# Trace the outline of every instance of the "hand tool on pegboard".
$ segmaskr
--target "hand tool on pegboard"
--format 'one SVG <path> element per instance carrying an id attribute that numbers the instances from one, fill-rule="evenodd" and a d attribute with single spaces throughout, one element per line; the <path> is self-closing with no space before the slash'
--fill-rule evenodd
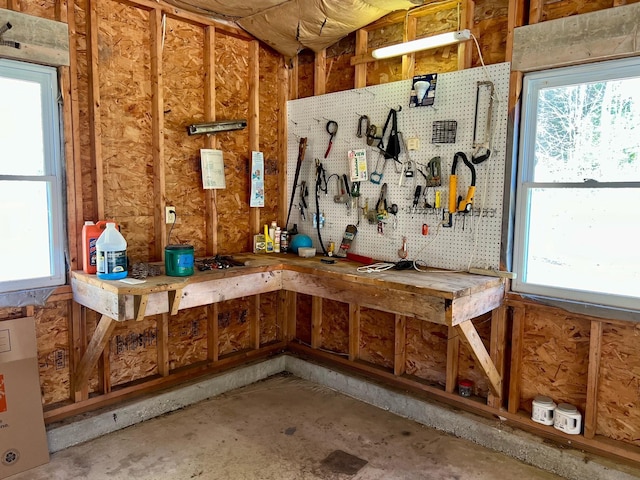
<path id="1" fill-rule="evenodd" d="M 457 152 L 454 156 L 451 172 L 449 179 L 449 204 L 448 221 L 442 225 L 448 227 L 453 227 L 453 214 L 458 213 L 472 213 L 473 198 L 475 194 L 476 174 L 474 165 L 468 159 L 466 155 L 462 152 Z M 469 169 L 471 173 L 471 182 L 467 192 L 466 197 L 457 196 L 457 177 L 456 170 L 460 159 Z"/>
<path id="2" fill-rule="evenodd" d="M 288 229 L 288 224 L 296 192 L 301 166 L 305 156 L 307 144 L 307 137 L 302 137 L 304 138 L 300 138 L 299 145 L 299 149 L 294 179 L 292 192 L 289 206 L 287 220 L 285 226 L 285 230 Z"/>
<path id="3" fill-rule="evenodd" d="M 325 129 L 326 127 L 327 134 L 328 132 L 330 136 L 328 146 L 324 156 L 325 160 L 327 158 L 331 150 L 333 143 L 334 138 L 338 130 L 338 125 L 336 121 L 330 120 L 329 120 L 326 125 Z"/>
<path id="4" fill-rule="evenodd" d="M 472 163 L 477 165 L 489 159 L 491 153 L 492 121 L 493 102 L 495 89 L 494 84 L 490 81 L 477 81 L 476 101 L 474 122 L 473 145 L 474 151 L 472 154 Z M 481 90 L 487 91 L 489 97 L 483 135 L 483 139 L 479 141 L 478 126 L 479 120 L 478 115 L 479 109 L 479 105 L 481 101 Z"/>

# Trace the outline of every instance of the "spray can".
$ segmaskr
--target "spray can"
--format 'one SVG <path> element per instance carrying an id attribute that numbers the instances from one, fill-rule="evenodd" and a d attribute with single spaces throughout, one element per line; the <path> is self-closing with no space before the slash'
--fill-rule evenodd
<path id="1" fill-rule="evenodd" d="M 108 222 L 105 229 L 96 242 L 97 258 L 97 277 L 102 279 L 115 280 L 127 277 L 127 257 L 126 250 L 127 244 L 125 239 L 115 227 L 115 223 Z"/>
<path id="2" fill-rule="evenodd" d="M 283 253 L 287 253 L 288 250 L 289 238 L 287 230 L 282 230 L 280 234 L 280 251 Z"/>

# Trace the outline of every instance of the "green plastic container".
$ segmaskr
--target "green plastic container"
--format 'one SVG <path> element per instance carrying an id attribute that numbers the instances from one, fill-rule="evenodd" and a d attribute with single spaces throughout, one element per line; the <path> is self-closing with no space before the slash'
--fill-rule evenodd
<path id="1" fill-rule="evenodd" d="M 193 275 L 194 271 L 194 247 L 191 245 L 169 245 L 165 247 L 165 275 L 180 277 Z"/>

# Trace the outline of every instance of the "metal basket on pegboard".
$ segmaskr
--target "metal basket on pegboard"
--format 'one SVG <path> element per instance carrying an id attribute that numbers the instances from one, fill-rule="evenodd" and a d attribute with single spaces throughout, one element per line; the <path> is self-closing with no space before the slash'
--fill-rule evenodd
<path id="1" fill-rule="evenodd" d="M 455 143 L 456 139 L 457 125 L 457 121 L 453 120 L 447 120 L 443 121 L 434 121 L 432 131 L 432 138 L 431 143 Z"/>

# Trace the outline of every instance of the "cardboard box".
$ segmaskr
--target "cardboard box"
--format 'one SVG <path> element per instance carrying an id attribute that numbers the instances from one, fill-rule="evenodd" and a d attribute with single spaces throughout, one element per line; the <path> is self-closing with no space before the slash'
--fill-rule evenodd
<path id="1" fill-rule="evenodd" d="M 43 464 L 49 462 L 49 455 L 42 408 L 37 356 L 35 324 L 34 317 L 0 321 L 0 480 Z"/>

